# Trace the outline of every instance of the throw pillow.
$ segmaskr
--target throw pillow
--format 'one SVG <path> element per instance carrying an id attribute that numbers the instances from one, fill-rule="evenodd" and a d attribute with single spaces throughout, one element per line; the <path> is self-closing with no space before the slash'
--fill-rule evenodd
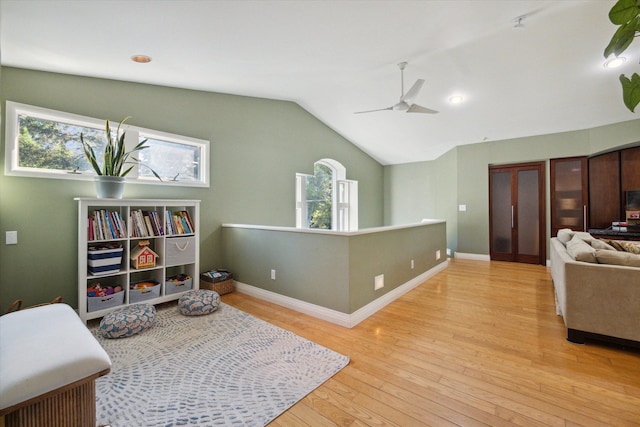
<path id="1" fill-rule="evenodd" d="M 566 246 L 568 254 L 575 260 L 584 262 L 593 263 L 598 263 L 595 254 L 595 249 L 588 243 L 583 240 L 576 234 L 567 244 Z"/>
<path id="2" fill-rule="evenodd" d="M 609 250 L 615 251 L 616 249 L 612 246 L 604 241 L 596 238 L 595 238 L 591 240 L 591 245 L 594 249 Z"/>
<path id="3" fill-rule="evenodd" d="M 633 267 L 640 267 L 640 255 L 633 254 L 628 252 L 622 252 L 606 250 L 601 250 L 596 250 L 596 255 L 597 261 L 601 264 L 619 265 Z"/>
<path id="4" fill-rule="evenodd" d="M 624 251 L 634 254 L 640 254 L 640 244 L 628 241 L 619 241 L 620 246 L 624 249 Z"/>

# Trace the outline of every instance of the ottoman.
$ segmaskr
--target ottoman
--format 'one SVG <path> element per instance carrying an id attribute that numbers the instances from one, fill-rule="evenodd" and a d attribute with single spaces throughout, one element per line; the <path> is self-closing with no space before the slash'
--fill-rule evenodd
<path id="1" fill-rule="evenodd" d="M 149 304 L 134 304 L 116 310 L 105 315 L 101 321 L 98 330 L 101 335 L 106 338 L 123 338 L 135 335 L 151 327 L 155 319 L 156 310 L 154 306 Z"/>
<path id="2" fill-rule="evenodd" d="M 217 310 L 220 304 L 220 297 L 217 292 L 208 290 L 192 290 L 183 295 L 179 300 L 178 304 L 180 313 L 184 315 L 191 316 L 204 315 L 209 314 Z"/>

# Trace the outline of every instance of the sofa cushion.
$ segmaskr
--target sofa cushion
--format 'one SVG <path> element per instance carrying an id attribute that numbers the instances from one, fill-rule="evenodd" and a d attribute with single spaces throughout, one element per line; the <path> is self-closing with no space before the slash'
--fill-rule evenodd
<path id="1" fill-rule="evenodd" d="M 558 230 L 557 235 L 557 239 L 561 242 L 566 245 L 573 237 L 575 233 L 576 232 L 568 228 L 564 228 L 566 229 L 562 229 Z"/>
<path id="2" fill-rule="evenodd" d="M 601 264 L 606 264 L 627 266 L 634 267 L 640 267 L 640 255 L 627 252 L 614 251 L 598 249 L 595 254 L 598 262 Z"/>
<path id="3" fill-rule="evenodd" d="M 595 249 L 608 250 L 615 251 L 616 249 L 605 241 L 595 238 L 591 240 L 591 246 Z"/>
<path id="4" fill-rule="evenodd" d="M 572 239 L 566 244 L 567 252 L 574 260 L 579 261 L 593 263 L 598 263 L 595 255 L 595 249 L 588 243 L 584 241 L 577 232 Z"/>

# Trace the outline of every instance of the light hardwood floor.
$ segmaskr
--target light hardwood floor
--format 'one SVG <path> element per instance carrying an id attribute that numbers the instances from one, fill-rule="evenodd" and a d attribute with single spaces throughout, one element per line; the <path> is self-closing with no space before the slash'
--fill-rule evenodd
<path id="1" fill-rule="evenodd" d="M 576 345 L 565 341 L 566 331 L 561 317 L 556 316 L 551 278 L 547 267 L 513 263 L 474 261 L 456 259 L 450 261 L 449 267 L 352 329 L 346 329 L 236 292 L 222 296 L 224 302 L 350 357 L 348 366 L 272 422 L 271 426 L 387 425 L 410 426 L 428 425 L 487 426 L 640 426 L 640 352 L 596 344 Z"/>

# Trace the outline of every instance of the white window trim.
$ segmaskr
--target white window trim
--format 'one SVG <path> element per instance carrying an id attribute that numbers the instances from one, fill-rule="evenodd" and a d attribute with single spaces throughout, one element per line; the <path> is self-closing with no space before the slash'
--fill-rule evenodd
<path id="1" fill-rule="evenodd" d="M 61 121 L 74 125 L 92 127 L 100 129 L 104 128 L 104 120 L 10 101 L 6 101 L 5 158 L 5 175 L 55 179 L 94 180 L 95 173 L 78 172 L 47 169 L 26 168 L 18 166 L 18 139 L 19 135 L 18 120 L 18 115 L 23 114 L 48 120 Z M 136 166 L 126 178 L 126 182 L 133 183 L 159 185 L 167 185 L 193 187 L 210 187 L 210 180 L 209 159 L 210 145 L 209 141 L 130 125 L 126 125 L 126 134 L 125 145 L 131 150 L 138 142 L 139 136 L 153 138 L 182 144 L 198 146 L 202 148 L 200 163 L 201 180 L 196 182 L 163 180 L 159 181 L 154 178 L 138 177 Z"/>
<path id="2" fill-rule="evenodd" d="M 346 168 L 339 162 L 333 159 L 326 158 L 315 161 L 314 165 L 320 163 L 332 169 L 332 230 L 337 231 L 358 231 L 358 182 L 353 180 L 346 179 Z M 296 228 L 307 228 L 306 220 L 307 214 L 306 191 L 306 177 L 313 176 L 308 174 L 296 173 L 296 192 L 295 196 L 296 206 Z M 340 199 L 340 193 L 341 185 L 347 196 L 345 201 Z M 339 218 L 343 218 L 342 222 Z"/>

